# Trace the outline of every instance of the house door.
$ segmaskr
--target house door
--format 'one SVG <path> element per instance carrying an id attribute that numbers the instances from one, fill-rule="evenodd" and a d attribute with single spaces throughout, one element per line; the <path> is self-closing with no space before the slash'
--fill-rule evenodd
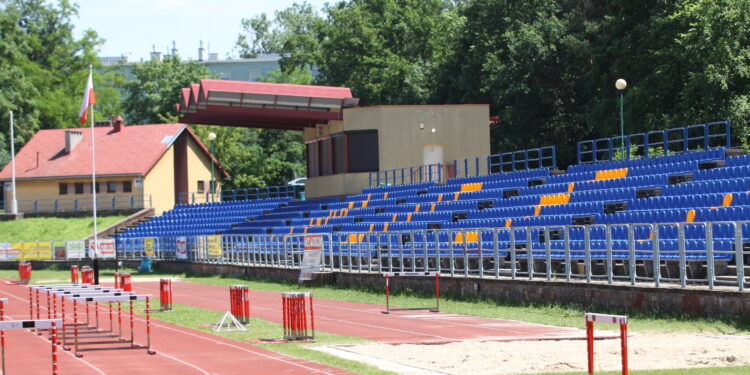
<path id="1" fill-rule="evenodd" d="M 440 164 L 443 164 L 443 144 L 428 144 L 423 147 L 423 181 L 431 181 L 438 182 L 442 180 L 442 172 Z"/>

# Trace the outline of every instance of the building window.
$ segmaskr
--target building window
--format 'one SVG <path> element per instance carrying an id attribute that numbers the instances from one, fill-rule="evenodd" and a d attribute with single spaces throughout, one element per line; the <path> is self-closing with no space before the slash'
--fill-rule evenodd
<path id="1" fill-rule="evenodd" d="M 92 182 L 92 186 L 95 186 L 96 190 L 96 193 L 100 193 L 100 186 L 101 184 L 102 183 L 98 182 L 94 184 Z M 93 189 L 92 190 L 93 192 Z"/>
<path id="2" fill-rule="evenodd" d="M 116 187 L 117 183 L 112 181 L 108 182 L 107 183 L 107 192 L 110 193 L 115 193 L 116 191 Z"/>
<path id="3" fill-rule="evenodd" d="M 80 183 L 75 183 L 74 186 L 75 194 L 83 194 L 84 192 L 84 184 L 79 182 Z"/>
<path id="4" fill-rule="evenodd" d="M 68 193 L 68 184 L 66 183 L 59 183 L 59 194 L 62 195 L 67 195 Z"/>
<path id="5" fill-rule="evenodd" d="M 132 192 L 132 185 L 131 181 L 124 181 L 123 184 L 123 192 L 129 193 L 127 192 Z"/>
<path id="6" fill-rule="evenodd" d="M 198 180 L 200 181 L 197 181 L 197 192 L 200 193 L 204 193 L 205 191 L 205 183 L 206 182 Z"/>
<path id="7" fill-rule="evenodd" d="M 378 134 L 377 130 L 362 130 L 358 131 L 350 131 L 311 141 L 306 144 L 307 152 L 308 177 L 315 177 L 343 173 L 358 173 L 378 171 L 379 167 L 379 155 Z"/>

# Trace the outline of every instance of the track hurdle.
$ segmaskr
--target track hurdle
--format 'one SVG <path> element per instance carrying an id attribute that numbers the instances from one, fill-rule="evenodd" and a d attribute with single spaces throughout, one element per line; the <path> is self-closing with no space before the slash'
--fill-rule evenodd
<path id="1" fill-rule="evenodd" d="M 57 343 L 57 329 L 63 322 L 59 319 L 46 319 L 42 320 L 0 320 L 0 332 L 2 332 L 2 339 L 1 337 L 0 342 L 2 357 L 2 373 L 3 375 L 7 374 L 6 369 L 6 365 L 5 350 L 6 342 L 4 334 L 5 330 L 18 329 L 46 329 L 51 331 L 50 340 L 51 340 L 52 374 L 57 375 L 59 370 L 58 366 Z"/>
<path id="2" fill-rule="evenodd" d="M 383 273 L 385 281 L 386 311 L 380 311 L 384 314 L 388 314 L 392 311 L 421 310 L 427 310 L 431 312 L 439 312 L 440 290 L 439 277 L 439 273 L 435 271 L 431 272 L 395 272 Z M 434 276 L 435 294 L 435 299 L 436 303 L 435 307 L 417 307 L 395 308 L 390 308 L 390 279 L 396 277 L 421 277 L 423 276 Z"/>
<path id="3" fill-rule="evenodd" d="M 172 311 L 172 280 L 167 278 L 160 278 L 160 297 L 161 311 Z M 249 310 L 248 315 L 249 317 Z M 248 303 L 249 306 L 249 300 Z"/>
<path id="4" fill-rule="evenodd" d="M 628 366 L 627 330 L 628 320 L 628 316 L 602 314 L 590 313 L 585 314 L 587 338 L 588 368 L 588 374 L 594 374 L 594 322 L 620 324 L 621 351 L 622 361 L 622 375 L 628 375 L 629 371 Z"/>
<path id="5" fill-rule="evenodd" d="M 283 317 L 284 339 L 291 341 L 315 341 L 315 336 L 314 311 L 313 304 L 313 294 L 310 292 L 286 292 L 282 294 L 282 307 Z M 306 301 L 309 300 L 309 307 L 310 315 L 308 320 Z"/>
<path id="6" fill-rule="evenodd" d="M 247 285 L 232 285 L 230 288 L 230 311 L 241 324 L 249 324 L 250 320 L 250 307 L 249 290 Z"/>
<path id="7" fill-rule="evenodd" d="M 150 303 L 151 295 L 127 295 L 125 296 L 114 296 L 72 297 L 69 299 L 73 301 L 73 309 L 74 329 L 73 336 L 74 354 L 78 357 L 83 357 L 82 351 L 105 350 L 140 349 L 145 348 L 147 353 L 152 355 L 157 353 L 151 348 L 151 342 L 150 333 L 151 329 L 150 318 Z M 88 303 L 90 302 L 105 302 L 110 303 L 117 302 L 119 306 L 123 302 L 129 302 L 130 339 L 126 340 L 120 339 L 116 341 L 91 341 L 81 342 L 79 339 L 78 324 L 78 303 Z M 134 300 L 145 300 L 146 304 L 146 338 L 147 342 L 145 347 L 135 343 L 134 310 Z M 79 346 L 86 345 L 90 345 L 113 344 L 113 343 L 126 344 L 130 344 L 129 346 L 115 347 L 87 348 L 83 349 Z"/>
<path id="8" fill-rule="evenodd" d="M 78 284 L 79 280 L 79 274 L 78 276 L 79 269 L 77 265 L 71 265 L 71 283 L 74 284 Z"/>

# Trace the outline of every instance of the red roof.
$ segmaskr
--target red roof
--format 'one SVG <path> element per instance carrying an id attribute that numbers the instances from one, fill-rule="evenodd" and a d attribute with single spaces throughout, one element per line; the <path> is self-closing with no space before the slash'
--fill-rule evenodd
<path id="1" fill-rule="evenodd" d="M 189 128 L 183 124 L 154 124 L 148 125 L 123 126 L 121 132 L 115 132 L 112 127 L 94 127 L 96 142 L 96 175 L 146 175 L 172 144 L 175 139 L 186 129 L 189 136 L 193 137 L 207 155 L 211 155 L 206 148 Z M 78 128 L 76 129 L 52 129 L 39 131 L 16 155 L 16 178 L 23 179 L 87 176 L 91 176 L 91 128 Z M 70 130 L 81 131 L 84 138 L 69 153 L 65 153 L 65 132 Z M 9 162 L 0 173 L 0 180 L 11 180 L 11 167 Z M 220 173 L 226 176 L 226 173 L 214 158 Z"/>
<path id="2" fill-rule="evenodd" d="M 259 82 L 236 81 L 201 79 L 199 84 L 193 84 L 181 90 L 182 97 L 177 106 L 182 115 L 179 120 L 184 123 L 250 127 L 257 128 L 271 128 L 289 130 L 300 130 L 333 120 L 342 120 L 342 109 L 358 105 L 358 99 L 352 97 L 350 88 Z"/>

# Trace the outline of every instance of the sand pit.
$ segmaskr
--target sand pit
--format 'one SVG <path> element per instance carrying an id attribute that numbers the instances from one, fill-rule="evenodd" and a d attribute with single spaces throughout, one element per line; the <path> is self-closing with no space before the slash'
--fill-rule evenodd
<path id="1" fill-rule="evenodd" d="M 369 344 L 340 346 L 320 349 L 327 352 L 352 359 L 364 361 L 372 365 L 382 364 L 382 368 L 404 374 L 515 374 L 533 374 L 543 372 L 557 372 L 586 371 L 586 344 L 584 340 L 564 340 L 560 341 L 510 342 L 463 342 L 438 345 L 403 345 Z M 629 336 L 629 357 L 631 370 L 683 368 L 750 365 L 750 336 L 689 333 L 634 333 Z M 596 371 L 611 371 L 620 369 L 620 344 L 618 339 L 596 340 L 595 347 Z"/>

